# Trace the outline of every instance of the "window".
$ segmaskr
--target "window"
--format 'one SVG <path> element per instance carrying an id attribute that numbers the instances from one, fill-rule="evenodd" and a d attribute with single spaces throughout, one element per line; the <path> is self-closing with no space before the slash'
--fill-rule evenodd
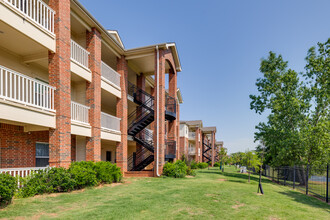
<path id="1" fill-rule="evenodd" d="M 36 167 L 45 167 L 49 165 L 49 144 L 47 143 L 36 143 Z"/>
<path id="2" fill-rule="evenodd" d="M 112 155 L 110 154 L 113 152 L 109 151 L 106 151 L 106 161 L 112 162 L 111 161 L 112 156 L 111 158 Z"/>

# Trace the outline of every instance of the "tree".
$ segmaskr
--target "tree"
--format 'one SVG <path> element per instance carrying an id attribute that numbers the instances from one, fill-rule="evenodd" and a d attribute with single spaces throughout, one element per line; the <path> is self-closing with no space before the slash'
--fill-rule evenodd
<path id="1" fill-rule="evenodd" d="M 243 160 L 243 165 L 245 165 L 247 167 L 248 171 L 248 182 L 250 182 L 250 169 L 255 169 L 256 173 L 257 171 L 258 173 L 261 162 L 258 156 L 255 152 L 251 151 L 249 151 L 245 153 L 245 156 Z"/>
<path id="2" fill-rule="evenodd" d="M 228 157 L 227 154 L 227 149 L 223 147 L 221 147 L 219 153 L 220 169 L 221 170 L 223 165 L 226 163 Z"/>
<path id="3" fill-rule="evenodd" d="M 288 62 L 283 60 L 281 55 L 277 56 L 274 52 L 270 52 L 268 58 L 261 61 L 260 73 L 264 74 L 262 78 L 257 79 L 256 85 L 259 93 L 258 95 L 250 95 L 251 102 L 249 107 L 259 114 L 270 112 L 267 122 L 261 123 L 256 127 L 255 140 L 263 140 L 266 146 L 265 151 L 269 154 L 268 158 L 273 165 L 292 165 L 296 163 L 300 163 L 303 150 L 301 142 L 300 126 L 305 117 L 308 106 L 308 102 L 297 72 L 288 68 Z"/>
<path id="4" fill-rule="evenodd" d="M 303 74 L 306 80 L 305 91 L 311 103 L 308 113 L 301 130 L 304 141 L 305 149 L 304 157 L 307 164 L 313 165 L 317 167 L 324 166 L 329 163 L 330 153 L 330 38 L 324 43 L 318 43 L 318 48 L 313 47 L 309 50 L 306 58 L 307 64 L 305 68 L 307 72 Z"/>

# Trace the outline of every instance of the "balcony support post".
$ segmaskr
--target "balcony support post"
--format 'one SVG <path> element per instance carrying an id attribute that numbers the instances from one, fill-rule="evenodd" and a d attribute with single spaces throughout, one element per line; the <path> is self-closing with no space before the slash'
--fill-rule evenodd
<path id="1" fill-rule="evenodd" d="M 116 116 L 121 119 L 120 124 L 121 138 L 121 142 L 117 142 L 116 153 L 116 162 L 119 167 L 124 174 L 127 170 L 127 153 L 128 148 L 127 137 L 127 131 L 128 127 L 127 122 L 128 113 L 127 90 L 128 67 L 128 63 L 123 55 L 122 57 L 117 59 L 117 71 L 120 75 L 121 77 L 120 85 L 121 83 L 121 98 L 117 98 L 117 107 L 116 105 L 117 114 Z"/>
<path id="2" fill-rule="evenodd" d="M 54 28 L 56 36 L 56 53 L 49 52 L 49 84 L 57 89 L 56 90 L 54 96 L 54 102 L 56 113 L 56 128 L 49 131 L 49 166 L 57 166 L 68 167 L 71 162 L 71 95 L 70 50 L 71 41 L 70 36 L 71 33 L 70 28 L 70 0 L 63 0 L 59 1 L 55 0 L 49 0 L 49 6 L 56 11 L 55 18 Z"/>
<path id="3" fill-rule="evenodd" d="M 101 161 L 101 34 L 96 28 L 92 28 L 91 32 L 87 31 L 86 36 L 87 42 L 87 51 L 90 53 L 89 58 L 89 68 L 92 73 L 92 82 L 86 82 L 86 94 L 87 104 L 90 108 L 89 117 L 89 122 L 91 126 L 92 130 L 91 137 L 86 139 L 86 161 Z"/>

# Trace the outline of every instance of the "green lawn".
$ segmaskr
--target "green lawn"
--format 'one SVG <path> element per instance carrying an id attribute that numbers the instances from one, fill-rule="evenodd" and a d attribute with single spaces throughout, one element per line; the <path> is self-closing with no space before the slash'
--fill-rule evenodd
<path id="1" fill-rule="evenodd" d="M 113 186 L 107 186 L 91 189 L 87 189 L 82 192 L 78 192 L 50 195 L 24 199 L 15 199 L 12 205 L 0 211 L 0 218 L 11 218 L 24 217 L 38 219 L 58 218 L 63 219 L 188 219 L 192 218 L 197 219 L 330 219 L 330 206 L 314 198 L 306 196 L 287 187 L 276 185 L 265 179 L 263 185 L 265 195 L 257 195 L 257 176 L 251 176 L 251 184 L 247 183 L 247 175 L 238 173 L 230 166 L 223 175 L 217 168 L 201 170 L 198 171 L 198 176 L 194 178 L 175 179 L 169 178 L 127 178 L 124 184 Z"/>

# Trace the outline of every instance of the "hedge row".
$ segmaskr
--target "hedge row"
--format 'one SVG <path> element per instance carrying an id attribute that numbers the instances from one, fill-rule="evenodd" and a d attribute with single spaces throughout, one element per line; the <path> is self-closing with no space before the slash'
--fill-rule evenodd
<path id="1" fill-rule="evenodd" d="M 120 182 L 122 178 L 122 174 L 120 168 L 109 162 L 90 162 L 83 161 L 81 162 L 75 162 L 71 164 L 69 169 L 58 167 L 50 168 L 36 172 L 25 178 L 20 178 L 20 183 L 23 187 L 19 188 L 17 196 L 21 197 L 28 197 L 48 193 L 68 192 L 74 190 L 90 186 L 95 186 L 102 183 L 107 183 Z M 7 174 L 0 174 L 0 205 L 6 205 L 11 202 L 13 196 L 17 189 L 17 179 Z"/>
<path id="2" fill-rule="evenodd" d="M 163 175 L 165 176 L 177 178 L 182 178 L 186 176 L 187 175 L 191 176 L 195 176 L 196 174 L 196 172 L 195 171 L 190 168 L 192 167 L 187 166 L 185 162 L 180 160 L 178 160 L 174 163 L 169 162 L 164 165 L 163 171 Z"/>
<path id="3" fill-rule="evenodd" d="M 197 163 L 196 161 L 192 161 L 190 165 L 191 169 L 204 169 L 208 167 L 210 165 L 207 163 L 203 162 Z"/>

